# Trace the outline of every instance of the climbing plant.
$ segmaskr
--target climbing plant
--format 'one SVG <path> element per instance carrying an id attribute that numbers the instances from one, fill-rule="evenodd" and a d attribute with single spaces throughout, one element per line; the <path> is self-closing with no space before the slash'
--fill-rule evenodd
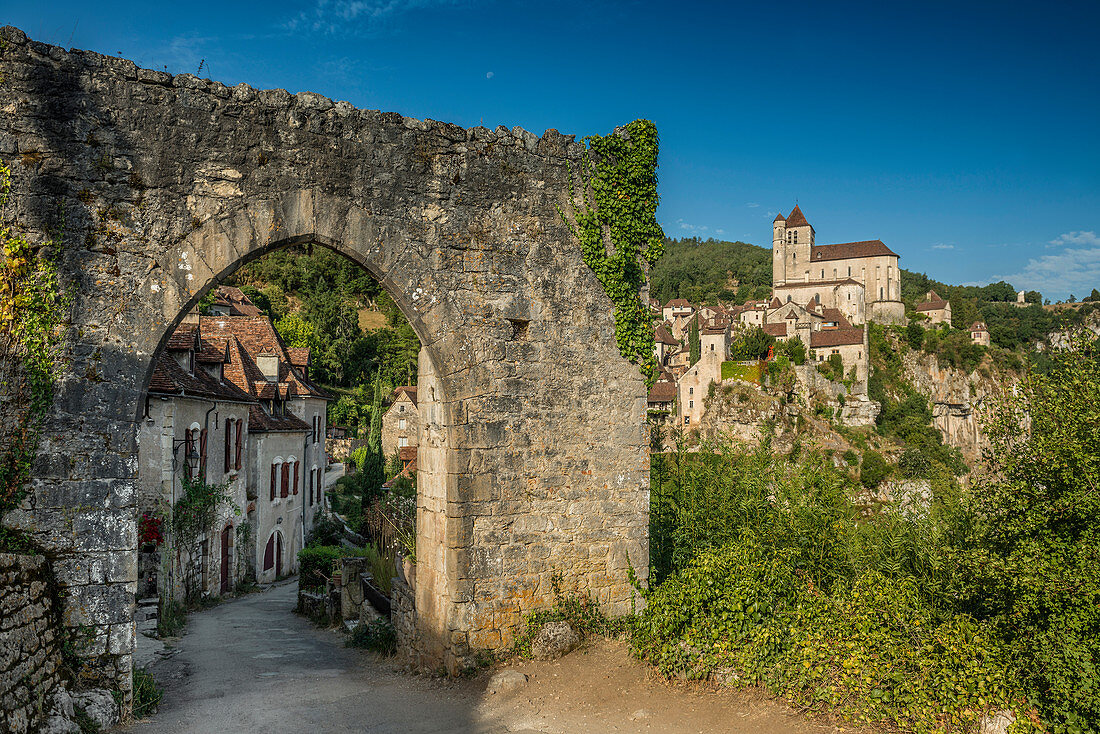
<path id="1" fill-rule="evenodd" d="M 229 490 L 229 480 L 219 484 L 208 484 L 203 476 L 192 478 L 185 472 L 181 475 L 182 495 L 172 506 L 171 525 L 176 552 L 181 554 L 181 565 L 183 569 L 183 587 L 185 599 L 189 602 L 196 601 L 201 590 L 199 586 L 205 556 L 203 545 L 213 534 L 227 507 L 233 515 L 241 515 L 241 510 L 234 502 Z"/>
<path id="2" fill-rule="evenodd" d="M 55 380 L 62 363 L 63 331 L 68 302 L 59 283 L 55 265 L 51 260 L 53 241 L 34 245 L 17 232 L 17 225 L 8 215 L 7 207 L 11 190 L 11 169 L 0 162 L 0 245 L 4 253 L 0 265 L 0 392 L 3 408 L 0 412 L 0 519 L 9 510 L 17 506 L 26 494 L 26 485 L 39 442 L 41 425 L 53 401 Z"/>
<path id="3" fill-rule="evenodd" d="M 659 142 L 656 126 L 649 120 L 636 120 L 610 135 L 588 137 L 580 169 L 581 189 L 572 189 L 573 222 L 563 215 L 581 245 L 585 263 L 593 270 L 614 305 L 617 342 L 622 355 L 637 364 L 650 383 L 656 379 L 657 367 L 654 355 L 654 338 L 647 307 L 641 300 L 640 291 L 647 278 L 647 270 L 654 265 L 663 253 L 663 232 L 655 217 L 658 201 L 656 172 Z"/>

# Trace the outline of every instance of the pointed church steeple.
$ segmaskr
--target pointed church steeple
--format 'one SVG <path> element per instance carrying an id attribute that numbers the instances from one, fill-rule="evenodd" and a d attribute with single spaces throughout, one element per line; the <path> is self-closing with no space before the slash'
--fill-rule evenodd
<path id="1" fill-rule="evenodd" d="M 786 223 L 788 228 L 792 228 L 802 226 L 809 226 L 808 222 L 797 204 L 787 218 Z"/>

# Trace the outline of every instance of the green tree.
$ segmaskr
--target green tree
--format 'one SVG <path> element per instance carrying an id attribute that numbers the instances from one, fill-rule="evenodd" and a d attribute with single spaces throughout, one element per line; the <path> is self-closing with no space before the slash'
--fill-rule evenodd
<path id="1" fill-rule="evenodd" d="M 276 330 L 288 347 L 303 348 L 309 348 L 313 350 L 318 350 L 320 345 L 317 333 L 313 324 L 302 317 L 300 313 L 294 312 L 288 314 L 274 323 Z"/>
<path id="2" fill-rule="evenodd" d="M 918 350 L 922 348 L 924 337 L 924 327 L 919 323 L 912 321 L 906 326 L 906 339 L 911 349 Z"/>
<path id="3" fill-rule="evenodd" d="M 1100 732 L 1100 460 L 1100 363 L 1087 335 L 1077 335 L 1069 350 L 1054 353 L 1047 373 L 1030 370 L 1015 391 L 1006 391 L 993 401 L 992 412 L 985 426 L 991 445 L 985 456 L 988 467 L 975 486 L 975 544 L 968 557 L 973 580 L 970 603 L 976 614 L 992 619 L 1009 645 L 1018 668 L 1030 684 L 1050 731 Z"/>
<path id="4" fill-rule="evenodd" d="M 775 339 L 759 327 L 753 327 L 741 333 L 731 346 L 731 358 L 735 361 L 745 361 L 766 358 L 769 348 L 775 343 Z"/>

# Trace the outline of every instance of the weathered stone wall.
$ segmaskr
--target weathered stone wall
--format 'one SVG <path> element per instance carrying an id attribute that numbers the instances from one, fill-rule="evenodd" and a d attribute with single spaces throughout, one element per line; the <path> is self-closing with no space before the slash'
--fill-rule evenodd
<path id="1" fill-rule="evenodd" d="M 309 92 L 263 91 L 137 68 L 131 61 L 34 43 L 13 27 L 0 30 L 0 159 L 13 167 L 12 213 L 33 242 L 60 235 L 59 273 L 74 298 L 68 342 L 70 360 L 45 428 L 28 501 L 4 521 L 27 531 L 57 559 L 56 573 L 65 590 L 65 623 L 90 626 L 97 642 L 93 668 L 120 687 L 129 686 L 136 573 L 135 427 L 154 356 L 171 330 L 206 291 L 243 264 L 273 249 L 295 244 L 324 245 L 345 254 L 377 277 L 409 319 L 435 376 L 434 417 L 422 429 L 418 519 L 430 521 L 418 530 L 417 630 L 452 670 L 467 664 L 474 649 L 508 644 L 524 613 L 551 602 L 553 576 L 594 595 L 609 613 L 629 609 L 628 565 L 643 573 L 648 566 L 648 473 L 644 380 L 617 350 L 611 305 L 558 212 L 567 210 L 582 146 L 552 130 L 540 137 L 519 128 L 474 129 L 363 110 Z"/>
<path id="2" fill-rule="evenodd" d="M 15 734 L 38 730 L 45 722 L 54 691 L 62 685 L 61 641 L 48 588 L 49 577 L 47 560 L 43 557 L 0 553 L 0 731 Z"/>

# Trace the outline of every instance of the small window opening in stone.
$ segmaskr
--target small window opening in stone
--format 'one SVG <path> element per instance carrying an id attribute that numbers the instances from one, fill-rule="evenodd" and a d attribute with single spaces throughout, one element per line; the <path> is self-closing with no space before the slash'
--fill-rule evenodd
<path id="1" fill-rule="evenodd" d="M 512 327 L 512 340 L 526 340 L 528 337 L 528 329 L 529 321 L 520 319 L 508 319 Z"/>

